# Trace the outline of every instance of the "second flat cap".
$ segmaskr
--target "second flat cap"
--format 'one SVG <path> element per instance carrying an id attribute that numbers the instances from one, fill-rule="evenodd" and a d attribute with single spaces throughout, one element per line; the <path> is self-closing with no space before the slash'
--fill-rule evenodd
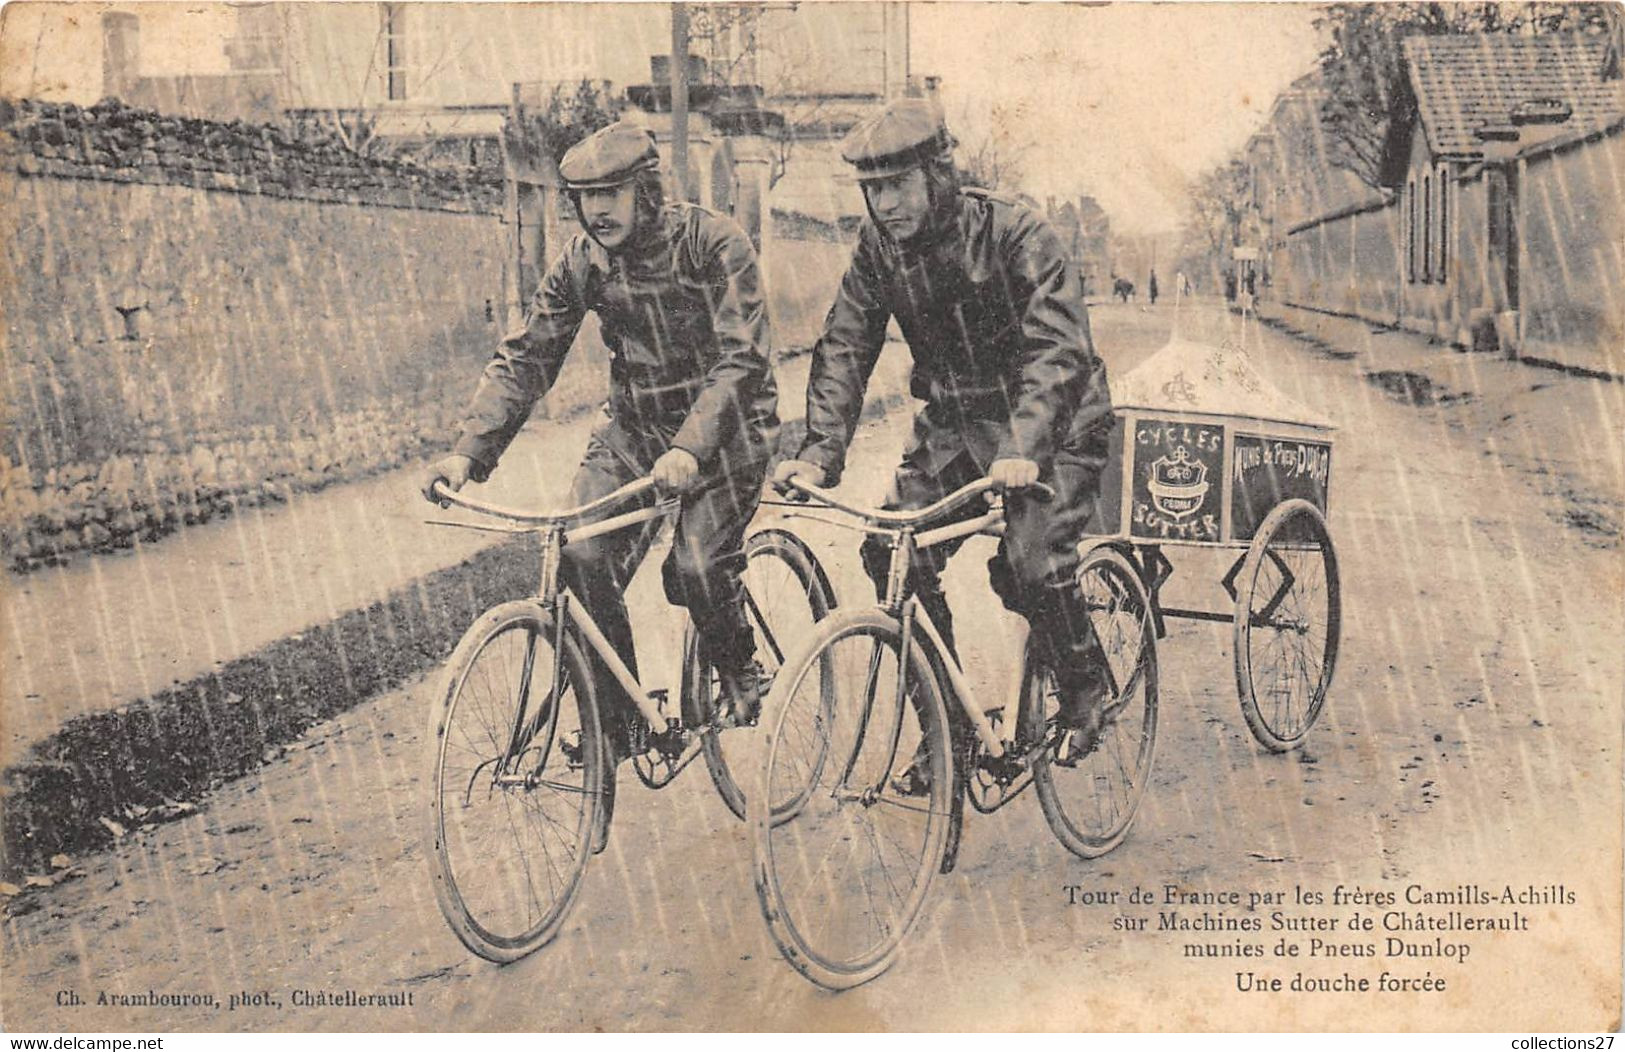
<path id="1" fill-rule="evenodd" d="M 856 168 L 859 179 L 882 178 L 898 174 L 950 149 L 954 142 L 935 103 L 919 98 L 902 98 L 892 102 L 879 112 L 861 122 L 851 130 L 841 145 L 841 156 Z"/>

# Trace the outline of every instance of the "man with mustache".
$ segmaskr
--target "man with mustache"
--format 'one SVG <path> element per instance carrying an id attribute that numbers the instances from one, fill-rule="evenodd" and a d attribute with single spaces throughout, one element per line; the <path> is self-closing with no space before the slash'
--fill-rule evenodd
<path id="1" fill-rule="evenodd" d="M 610 361 L 609 419 L 594 431 L 573 483 L 571 503 L 587 503 L 647 474 L 663 492 L 682 494 L 672 549 L 662 568 L 666 597 L 691 612 L 706 659 L 717 669 L 734 722 L 753 722 L 759 709 L 762 675 L 741 597 L 742 535 L 756 508 L 778 430 L 776 386 L 769 362 L 769 332 L 756 253 L 748 237 L 733 221 L 691 204 L 664 202 L 655 139 L 648 130 L 620 121 L 585 138 L 566 153 L 558 168 L 584 231 L 570 240 L 535 292 L 521 329 L 504 339 L 484 371 L 453 452 L 428 468 L 422 481 L 426 498 L 435 481 L 457 491 L 469 480 L 484 481 L 532 409 L 554 382 L 587 311 L 597 313 Z M 566 546 L 560 578 L 581 600 L 630 669 L 636 672 L 632 633 L 622 593 L 658 532 L 658 521 Z M 608 672 L 594 657 L 596 682 L 612 696 L 610 745 L 624 757 L 635 712 Z"/>
<path id="2" fill-rule="evenodd" d="M 1054 232 L 1038 214 L 1012 198 L 960 185 L 950 152 L 954 142 L 934 105 L 919 99 L 900 99 L 852 130 L 841 149 L 859 181 L 870 213 L 813 355 L 807 391 L 807 438 L 799 454 L 774 471 L 778 487 L 797 474 L 816 484 L 837 484 L 890 319 L 896 319 L 913 358 L 911 393 L 923 402 L 885 507 L 921 508 L 985 474 L 1007 493 L 1007 527 L 990 566 L 991 584 L 1007 608 L 1025 616 L 1062 693 L 1061 722 L 1074 730 L 1068 747 L 1074 759 L 1096 748 L 1105 693 L 1104 656 L 1089 623 L 1077 582 L 1078 550 L 1106 462 L 1111 410 L 1104 365 L 1093 349 L 1080 281 Z M 952 620 L 938 577 L 957 542 L 919 552 L 910 572 L 915 592 L 952 649 Z M 890 552 L 871 538 L 860 549 L 866 570 L 884 595 Z M 1020 492 L 1043 479 L 1058 495 L 1048 504 Z M 924 792 L 917 764 L 898 780 L 910 791 Z"/>

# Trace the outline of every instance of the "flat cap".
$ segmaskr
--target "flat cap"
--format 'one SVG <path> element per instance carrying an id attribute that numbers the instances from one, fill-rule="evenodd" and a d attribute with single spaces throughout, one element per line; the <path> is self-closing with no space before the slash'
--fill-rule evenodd
<path id="1" fill-rule="evenodd" d="M 559 165 L 560 174 L 569 190 L 580 190 L 616 186 L 632 178 L 637 172 L 658 168 L 659 157 L 653 133 L 647 129 L 621 120 L 603 128 L 580 141 L 565 154 Z"/>
<path id="2" fill-rule="evenodd" d="M 841 156 L 856 168 L 859 180 L 885 178 L 908 170 L 951 149 L 953 141 L 936 106 L 927 100 L 918 98 L 901 98 L 890 103 L 878 113 L 860 122 L 846 137 L 841 146 Z"/>

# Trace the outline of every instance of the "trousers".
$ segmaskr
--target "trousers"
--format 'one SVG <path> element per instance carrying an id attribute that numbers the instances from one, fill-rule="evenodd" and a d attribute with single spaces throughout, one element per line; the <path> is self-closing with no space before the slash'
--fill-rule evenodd
<path id="1" fill-rule="evenodd" d="M 704 659 L 720 668 L 738 668 L 754 656 L 754 635 L 745 610 L 740 575 L 744 567 L 743 534 L 759 503 L 767 466 L 765 457 L 759 464 L 725 464 L 703 474 L 699 486 L 682 496 L 671 550 L 662 566 L 662 580 L 667 601 L 687 609 L 698 630 Z M 659 532 L 659 519 L 565 546 L 559 579 L 574 592 L 627 667 L 637 675 L 636 656 L 624 592 Z M 572 502 L 583 505 L 646 475 L 651 467 L 602 430 L 591 438 L 572 485 Z M 597 655 L 589 654 L 595 681 L 606 694 L 604 712 L 631 715 L 631 703 Z M 634 510 L 630 503 L 620 511 Z"/>
<path id="2" fill-rule="evenodd" d="M 1065 691 L 1100 691 L 1105 681 L 1105 657 L 1092 627 L 1075 574 L 1080 561 L 1078 546 L 1088 527 L 1106 459 L 1106 432 L 1098 429 L 1064 446 L 1056 455 L 1048 483 L 1057 493 L 1049 503 L 1027 494 L 1013 494 L 1006 501 L 1006 527 L 997 551 L 988 564 L 991 585 L 1006 608 L 1027 619 L 1041 656 Z M 895 475 L 885 508 L 895 510 L 922 508 L 986 474 L 992 451 L 986 442 L 966 442 L 953 449 L 937 434 L 925 433 L 922 422 Z M 962 538 L 917 551 L 909 568 L 909 585 L 953 651 L 953 621 L 940 580 L 941 571 L 963 542 Z M 886 542 L 869 536 L 861 546 L 864 567 L 883 599 L 891 554 Z M 973 505 L 964 509 L 958 518 L 975 517 L 982 509 Z"/>

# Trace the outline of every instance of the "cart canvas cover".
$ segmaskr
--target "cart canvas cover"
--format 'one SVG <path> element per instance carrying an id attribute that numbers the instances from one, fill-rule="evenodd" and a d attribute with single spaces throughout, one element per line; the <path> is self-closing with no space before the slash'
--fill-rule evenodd
<path id="1" fill-rule="evenodd" d="M 1329 430 L 1335 426 L 1327 417 L 1286 396 L 1258 372 L 1247 352 L 1228 342 L 1222 345 L 1197 343 L 1176 337 L 1138 366 L 1119 377 L 1109 378 L 1113 405 L 1119 409 L 1133 409 L 1149 412 L 1231 417 Z"/>

